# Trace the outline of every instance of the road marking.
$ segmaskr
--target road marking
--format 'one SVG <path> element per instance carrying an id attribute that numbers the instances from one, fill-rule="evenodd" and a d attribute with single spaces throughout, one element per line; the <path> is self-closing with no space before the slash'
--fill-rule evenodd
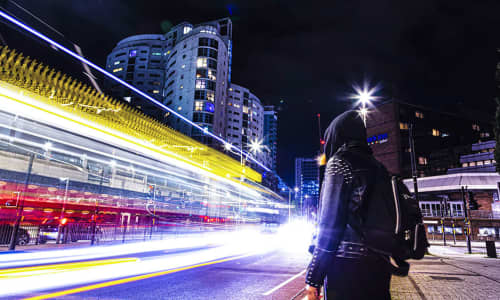
<path id="1" fill-rule="evenodd" d="M 138 258 L 133 257 L 131 258 L 124 258 L 112 259 L 96 260 L 79 262 L 69 263 L 54 264 L 31 267 L 27 267 L 4 269 L 0 269 L 0 279 L 8 279 L 41 275 L 51 274 L 55 273 L 79 270 L 86 269 L 98 266 L 110 265 L 114 264 L 136 262 L 141 260 Z"/>
<path id="2" fill-rule="evenodd" d="M 304 270 L 288 279 L 277 286 L 266 292 L 261 295 L 267 296 L 271 294 L 282 287 L 289 283 L 300 276 L 306 272 L 306 269 L 304 269 Z"/>
<path id="3" fill-rule="evenodd" d="M 24 298 L 24 300 L 35 300 L 48 299 L 92 290 L 122 284 L 164 275 L 181 271 L 214 264 L 225 262 L 242 258 L 247 257 L 254 254 L 246 254 L 240 256 L 232 257 L 195 265 L 164 271 L 147 274 L 109 281 L 80 287 L 47 294 L 45 294 L 33 297 Z"/>

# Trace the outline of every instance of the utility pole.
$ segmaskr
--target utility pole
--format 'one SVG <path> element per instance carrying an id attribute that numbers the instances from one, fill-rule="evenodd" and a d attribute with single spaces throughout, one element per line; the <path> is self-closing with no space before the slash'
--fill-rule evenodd
<path id="1" fill-rule="evenodd" d="M 23 189 L 22 196 L 19 202 L 19 205 L 17 209 L 17 216 L 16 221 L 14 227 L 12 231 L 10 243 L 9 248 L 11 251 L 15 250 L 16 245 L 17 243 L 18 233 L 20 225 L 20 224 L 23 218 L 24 204 L 24 199 L 28 184 L 29 184 L 30 179 L 32 171 L 35 155 L 36 154 L 32 153 L 30 155 L 26 177 L 25 182 Z"/>
<path id="2" fill-rule="evenodd" d="M 464 223 L 466 231 L 466 240 L 467 244 L 468 252 L 470 255 L 472 253 L 471 249 L 470 232 L 470 226 L 467 209 L 467 203 L 465 195 L 467 189 L 462 186 L 461 190 L 462 194 L 464 217 Z"/>
<path id="3" fill-rule="evenodd" d="M 414 139 L 414 124 L 410 124 L 409 130 L 409 134 L 410 156 L 411 164 L 412 174 L 414 189 L 415 198 L 418 204 L 419 199 L 418 194 L 417 174 L 416 157 Z"/>
<path id="4" fill-rule="evenodd" d="M 440 204 L 441 220 L 442 234 L 443 242 L 443 246 L 446 246 L 446 241 L 444 225 L 445 209 L 445 207 L 443 205 L 443 200 L 444 199 L 440 198 Z"/>

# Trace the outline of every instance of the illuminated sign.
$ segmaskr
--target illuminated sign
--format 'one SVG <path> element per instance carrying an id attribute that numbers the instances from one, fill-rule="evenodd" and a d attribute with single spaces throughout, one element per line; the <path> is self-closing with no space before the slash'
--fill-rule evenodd
<path id="1" fill-rule="evenodd" d="M 375 135 L 367 138 L 367 142 L 369 145 L 378 144 L 384 143 L 388 141 L 388 134 L 386 133 L 383 134 Z"/>

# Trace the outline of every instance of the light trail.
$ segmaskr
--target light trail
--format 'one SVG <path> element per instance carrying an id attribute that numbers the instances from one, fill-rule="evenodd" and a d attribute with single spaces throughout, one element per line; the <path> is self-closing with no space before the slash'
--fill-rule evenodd
<path id="1" fill-rule="evenodd" d="M 222 138 L 206 130 L 197 124 L 188 119 L 162 103 L 158 101 L 144 92 L 117 77 L 95 64 L 81 56 L 63 46 L 11 16 L 0 10 L 0 17 L 1 17 L 39 38 L 83 63 L 87 64 L 104 75 L 121 84 L 147 99 L 158 106 L 169 112 L 196 128 L 225 145 L 227 142 Z M 251 156 L 249 156 L 251 160 L 260 166 L 266 171 L 270 171 L 270 169 Z M 242 155 L 249 155 L 241 149 L 233 145 L 230 146 L 236 149 Z"/>
<path id="2" fill-rule="evenodd" d="M 165 275 L 186 270 L 197 268 L 230 261 L 240 259 L 251 255 L 242 255 L 240 256 L 227 258 L 204 263 L 170 270 L 137 276 L 95 284 L 85 286 L 77 288 L 60 291 L 41 295 L 33 297 L 23 298 L 26 300 L 34 300 L 51 299 L 51 298 L 69 295 L 111 286 L 132 282 L 146 279 Z"/>
<path id="3" fill-rule="evenodd" d="M 34 103 L 30 98 L 18 93 L 11 91 L 3 86 L 5 84 L 0 84 L 0 95 L 3 95 L 4 101 L 0 102 L 1 109 L 15 114 L 20 111 L 29 118 L 34 119 L 65 128 L 72 128 L 73 132 L 92 137 L 96 140 L 105 140 L 109 142 L 114 141 L 108 136 L 102 136 L 110 129 L 102 129 L 96 128 L 97 124 L 89 124 L 84 120 L 74 120 L 67 117 L 65 112 L 54 110 L 54 108 L 38 108 L 41 103 Z M 128 137 L 121 137 L 121 133 L 116 133 L 114 143 L 125 149 L 132 149 L 135 151 L 142 149 L 143 153 L 156 159 L 162 161 L 166 160 L 167 163 L 181 166 L 189 171 L 197 173 L 201 172 L 206 176 L 210 177 L 231 185 L 239 189 L 243 188 L 246 194 L 251 198 L 250 194 L 254 197 L 259 195 L 256 191 L 246 187 L 243 183 L 221 177 L 204 170 L 201 170 L 183 162 L 174 160 L 171 158 L 156 153 L 156 149 L 149 149 L 150 147 L 140 143 L 140 141 L 130 141 Z M 141 164 L 125 158 L 118 159 L 134 164 L 143 165 L 141 166 L 151 168 L 151 165 Z M 96 152 L 96 151 L 82 146 L 69 144 L 73 147 L 76 147 L 89 152 Z M 52 116 L 45 116 L 40 112 L 43 112 L 60 117 L 63 120 L 58 120 Z M 117 157 L 101 152 L 100 155 L 104 155 L 117 160 Z M 75 124 L 86 126 L 80 130 Z M 253 199 L 252 203 L 266 203 Z M 81 154 L 67 152 L 75 156 L 81 156 Z M 18 107 L 22 103 L 30 107 Z M 67 120 L 74 123 L 72 125 L 66 124 Z M 55 141 L 55 139 L 45 136 L 44 138 Z M 58 139 L 57 143 L 68 144 Z M 126 144 L 128 142 L 132 142 L 133 147 Z M 30 113 L 29 108 L 37 110 Z M 89 131 L 89 129 L 96 129 L 96 132 Z M 160 170 L 156 170 L 168 173 L 164 169 Z M 100 160 L 103 163 L 110 163 L 105 161 Z M 180 174 L 171 173 L 177 176 Z M 243 199 L 248 198 L 243 195 Z M 156 146 L 152 145 L 150 146 L 156 148 Z M 165 151 L 161 148 L 160 151 Z M 127 166 L 122 167 L 127 169 Z M 191 177 L 190 180 L 195 179 Z"/>
<path id="4" fill-rule="evenodd" d="M 25 265 L 46 264 L 59 259 L 60 263 L 54 265 L 23 268 L 12 268 L 5 270 L 0 279 L 0 296 L 17 296 L 36 293 L 43 291 L 62 289 L 69 286 L 82 285 L 87 286 L 61 291 L 67 294 L 71 294 L 102 287 L 109 286 L 159 276 L 175 272 L 254 255 L 266 253 L 280 247 L 280 239 L 268 234 L 262 234 L 254 230 L 244 230 L 236 232 L 203 235 L 197 238 L 170 239 L 161 241 L 80 249 L 73 249 L 27 253 L 18 253 L 1 255 L 8 263 L 0 263 L 0 268 L 10 264 Z M 121 261 L 105 260 L 95 260 L 108 256 L 114 256 L 129 255 L 137 253 L 164 251 L 169 250 L 199 249 L 195 251 L 169 253 L 157 256 L 145 256 L 138 260 L 134 257 L 125 258 Z M 43 299 L 55 297 L 60 294 L 47 294 L 33 299 Z M 74 264 L 74 260 L 93 260 L 89 262 L 81 261 Z M 63 263 L 64 259 L 71 263 Z"/>

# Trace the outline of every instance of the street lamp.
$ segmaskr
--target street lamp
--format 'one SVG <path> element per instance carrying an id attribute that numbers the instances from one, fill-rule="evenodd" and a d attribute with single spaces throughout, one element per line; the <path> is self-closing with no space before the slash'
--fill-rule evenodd
<path id="1" fill-rule="evenodd" d="M 67 199 L 67 196 L 69 184 L 69 178 L 60 178 L 61 183 L 62 182 L 66 181 L 65 190 L 61 212 L 59 220 L 58 228 L 58 232 L 56 240 L 56 244 L 59 244 L 60 242 L 61 233 L 62 229 L 62 221 L 64 217 L 65 208 Z"/>
<path id="2" fill-rule="evenodd" d="M 374 96 L 374 93 L 378 91 L 378 86 L 371 88 L 368 87 L 368 83 L 365 82 L 362 89 L 359 85 L 354 85 L 353 88 L 355 90 L 356 94 L 351 95 L 351 99 L 359 100 L 358 101 L 356 105 L 360 104 L 360 108 L 358 111 L 362 118 L 365 125 L 366 127 L 366 120 L 368 112 L 369 112 L 367 108 L 371 103 L 371 101 L 376 99 L 379 97 Z"/>

